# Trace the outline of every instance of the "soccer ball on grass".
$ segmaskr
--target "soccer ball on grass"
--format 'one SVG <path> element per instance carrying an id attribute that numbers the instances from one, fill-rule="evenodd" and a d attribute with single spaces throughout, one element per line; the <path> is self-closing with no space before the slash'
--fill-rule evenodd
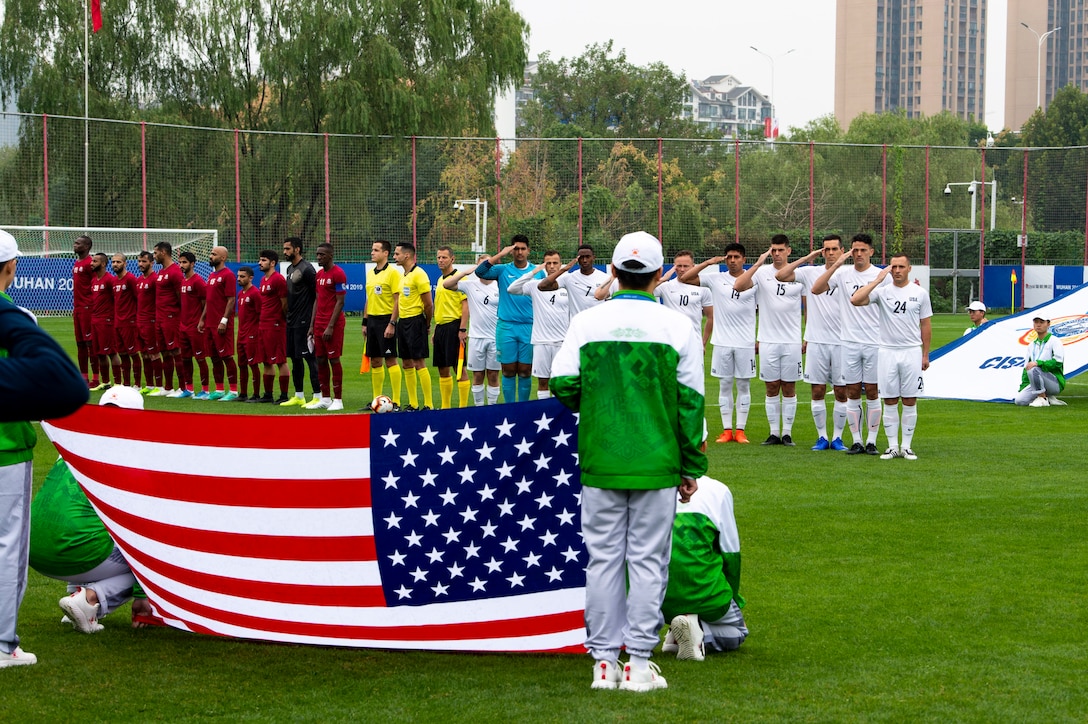
<path id="1" fill-rule="evenodd" d="M 390 397 L 383 395 L 379 395 L 372 400 L 369 406 L 374 413 L 386 413 L 391 412 L 394 408 L 394 403 Z"/>

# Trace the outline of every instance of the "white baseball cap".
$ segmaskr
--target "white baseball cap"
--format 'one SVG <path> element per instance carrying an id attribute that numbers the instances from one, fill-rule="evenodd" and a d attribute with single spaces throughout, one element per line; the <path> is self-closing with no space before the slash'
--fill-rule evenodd
<path id="1" fill-rule="evenodd" d="M 643 230 L 624 235 L 617 244 L 612 254 L 612 264 L 615 268 L 634 273 L 648 273 L 661 269 L 663 264 L 663 252 L 661 244 L 657 238 Z M 629 262 L 639 262 L 629 266 Z"/>
<path id="2" fill-rule="evenodd" d="M 980 301 L 977 300 L 970 303 L 967 307 L 968 311 L 976 311 L 985 313 L 987 311 L 987 307 Z"/>
<path id="3" fill-rule="evenodd" d="M 0 263 L 4 263 L 18 257 L 23 256 L 20 252 L 15 238 L 8 232 L 0 230 Z"/>
<path id="4" fill-rule="evenodd" d="M 143 410 L 144 408 L 144 400 L 141 394 L 130 387 L 119 385 L 115 385 L 104 392 L 98 404 L 101 406 L 114 405 L 121 408 Z"/>

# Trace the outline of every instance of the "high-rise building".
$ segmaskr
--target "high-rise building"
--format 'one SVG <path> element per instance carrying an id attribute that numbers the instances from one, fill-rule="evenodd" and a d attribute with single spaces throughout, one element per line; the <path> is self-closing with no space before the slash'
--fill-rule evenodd
<path id="1" fill-rule="evenodd" d="M 987 0 L 837 0 L 835 100 L 835 116 L 844 128 L 860 113 L 902 110 L 909 117 L 930 116 L 946 110 L 961 118 L 984 119 L 985 90 Z"/>
<path id="2" fill-rule="evenodd" d="M 1046 108 L 1057 90 L 1072 83 L 1088 91 L 1088 4 L 1083 0 L 1008 0 L 1006 68 L 1005 126 L 1018 130 L 1038 107 Z M 1047 32 L 1058 30 L 1044 38 Z"/>

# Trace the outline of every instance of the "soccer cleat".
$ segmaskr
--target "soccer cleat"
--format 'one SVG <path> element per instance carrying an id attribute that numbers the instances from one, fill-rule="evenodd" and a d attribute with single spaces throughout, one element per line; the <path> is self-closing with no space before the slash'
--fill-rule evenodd
<path id="1" fill-rule="evenodd" d="M 217 390 L 209 393 L 207 399 L 210 401 L 217 401 L 223 398 L 226 394 L 225 392 Z"/>
<path id="2" fill-rule="evenodd" d="M 177 397 L 177 398 L 181 399 L 192 398 L 194 397 L 194 393 L 189 390 L 181 390 Z"/>
<path id="3" fill-rule="evenodd" d="M 414 412 L 419 410 L 415 407 L 410 404 L 408 404 L 398 408 L 395 405 L 394 412 Z"/>
<path id="4" fill-rule="evenodd" d="M 227 393 L 222 393 L 220 397 L 215 399 L 220 402 L 232 402 L 238 400 L 238 394 L 234 392 L 225 392 Z"/>
<path id="5" fill-rule="evenodd" d="M 206 401 L 212 399 L 208 391 L 202 391 L 199 393 L 195 393 L 192 399 L 197 400 Z"/>
<path id="6" fill-rule="evenodd" d="M 303 408 L 309 410 L 326 409 L 331 405 L 331 400 L 319 398 L 315 402 L 311 402 L 304 405 Z"/>
<path id="7" fill-rule="evenodd" d="M 907 460 L 913 461 L 918 459 L 916 454 L 909 448 L 903 448 L 900 452 L 900 456 Z"/>
<path id="8" fill-rule="evenodd" d="M 749 441 L 743 429 L 739 429 L 734 431 L 734 441 L 741 444 L 749 444 Z"/>
<path id="9" fill-rule="evenodd" d="M 102 382 L 95 386 L 89 387 L 89 391 L 93 392 L 96 391 L 101 391 L 107 389 L 110 385 L 107 383 Z"/>
<path id="10" fill-rule="evenodd" d="M 281 398 L 279 402 L 280 406 L 288 407 L 297 406 L 306 406 L 307 404 L 306 399 L 295 396 L 289 399 Z"/>
<path id="11" fill-rule="evenodd" d="M 846 452 L 847 455 L 856 455 L 865 453 L 865 448 L 860 442 L 855 442 Z"/>
<path id="12" fill-rule="evenodd" d="M 881 454 L 874 443 L 868 443 L 865 447 L 864 452 L 869 455 L 878 455 Z"/>
<path id="13" fill-rule="evenodd" d="M 229 401 L 238 402 L 249 402 L 249 397 L 244 394 L 236 394 L 234 399 Z"/>
<path id="14" fill-rule="evenodd" d="M 1050 406 L 1067 406 L 1067 403 L 1061 400 L 1056 397 L 1049 397 L 1048 400 Z"/>
<path id="15" fill-rule="evenodd" d="M 172 399 L 177 399 L 182 397 L 187 391 L 183 388 L 179 388 L 170 392 L 165 396 Z M 188 394 L 191 396 L 191 393 Z"/>
<path id="16" fill-rule="evenodd" d="M 811 448 L 811 450 L 816 451 L 825 451 L 830 449 L 830 444 L 827 438 L 821 436 Z"/>
<path id="17" fill-rule="evenodd" d="M 23 665 L 32 665 L 37 663 L 37 657 L 31 653 L 23 651 L 20 646 L 16 646 L 11 653 L 8 653 L 0 651 L 0 668 L 12 667 Z"/>
<path id="18" fill-rule="evenodd" d="M 648 667 L 644 670 L 634 670 L 629 662 L 625 665 L 621 681 L 619 685 L 620 690 L 639 692 L 645 692 L 657 689 L 667 689 L 667 681 L 661 676 L 659 667 L 653 662 L 648 662 Z"/>
<path id="19" fill-rule="evenodd" d="M 898 448 L 894 447 L 889 447 L 880 457 L 880 459 L 885 460 L 889 460 L 894 459 L 900 456 L 900 452 Z"/>
<path id="20" fill-rule="evenodd" d="M 666 632 L 665 639 L 662 646 L 662 653 L 668 653 L 675 654 L 678 652 L 679 648 L 671 626 Z"/>
<path id="21" fill-rule="evenodd" d="M 343 400 L 337 399 L 331 402 L 327 409 L 329 411 L 340 411 L 344 410 Z"/>
<path id="22" fill-rule="evenodd" d="M 1039 396 L 1029 404 L 1028 407 L 1045 407 L 1050 405 L 1048 398 L 1044 396 Z"/>
<path id="23" fill-rule="evenodd" d="M 841 438 L 836 438 L 830 442 L 830 449 L 836 451 L 843 451 L 847 450 L 847 449 Z"/>
<path id="24" fill-rule="evenodd" d="M 781 444 L 787 446 L 796 446 L 791 436 L 787 434 L 782 436 L 781 440 Z"/>
<path id="25" fill-rule="evenodd" d="M 721 433 L 715 441 L 717 443 L 728 443 L 733 441 L 733 431 L 730 429 L 726 429 Z"/>
<path id="26" fill-rule="evenodd" d="M 703 638 L 703 631 L 697 615 L 690 614 L 688 615 L 679 615 L 673 618 L 669 630 L 675 637 L 677 648 L 677 660 L 686 660 L 703 661 L 705 657 Z"/>
<path id="27" fill-rule="evenodd" d="M 320 400 L 321 398 L 320 394 L 316 393 L 312 396 L 312 397 L 308 404 L 312 404 L 312 403 Z M 305 399 L 304 402 L 305 404 Z"/>
<path id="28" fill-rule="evenodd" d="M 617 663 L 602 660 L 594 662 L 592 689 L 599 689 L 614 690 L 620 685 L 622 673 Z"/>
<path id="29" fill-rule="evenodd" d="M 280 397 L 273 401 L 281 406 L 284 406 L 284 403 L 288 401 L 288 399 L 285 395 Z M 295 399 L 299 399 L 297 398 L 292 398 Z"/>
<path id="30" fill-rule="evenodd" d="M 146 395 L 154 389 L 154 388 L 149 387 L 146 386 L 139 388 L 138 391 L 141 395 Z"/>
<path id="31" fill-rule="evenodd" d="M 760 444 L 766 446 L 771 446 L 780 445 L 784 444 L 782 439 L 780 439 L 777 435 L 771 434 L 765 441 Z"/>
<path id="32" fill-rule="evenodd" d="M 156 387 L 151 389 L 151 390 L 148 394 L 149 397 L 168 397 L 172 392 L 171 390 L 164 388 L 160 387 Z"/>
<path id="33" fill-rule="evenodd" d="M 76 592 L 59 600 L 59 606 L 67 615 L 70 619 L 74 628 L 84 633 L 93 634 L 105 628 L 96 620 L 100 608 L 99 604 L 92 604 L 88 602 L 85 588 L 79 588 Z"/>
<path id="34" fill-rule="evenodd" d="M 256 404 L 261 403 L 266 401 L 263 397 L 254 395 L 256 396 L 247 398 L 246 402 L 250 404 Z M 269 398 L 266 402 L 271 402 L 271 398 Z"/>

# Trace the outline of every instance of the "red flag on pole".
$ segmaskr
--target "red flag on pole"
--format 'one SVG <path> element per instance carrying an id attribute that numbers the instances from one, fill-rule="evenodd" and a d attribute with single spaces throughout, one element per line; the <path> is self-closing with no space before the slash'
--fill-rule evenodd
<path id="1" fill-rule="evenodd" d="M 91 12 L 92 30 L 96 33 L 101 29 L 103 22 L 102 23 L 101 5 L 100 0 L 91 0 Z"/>

